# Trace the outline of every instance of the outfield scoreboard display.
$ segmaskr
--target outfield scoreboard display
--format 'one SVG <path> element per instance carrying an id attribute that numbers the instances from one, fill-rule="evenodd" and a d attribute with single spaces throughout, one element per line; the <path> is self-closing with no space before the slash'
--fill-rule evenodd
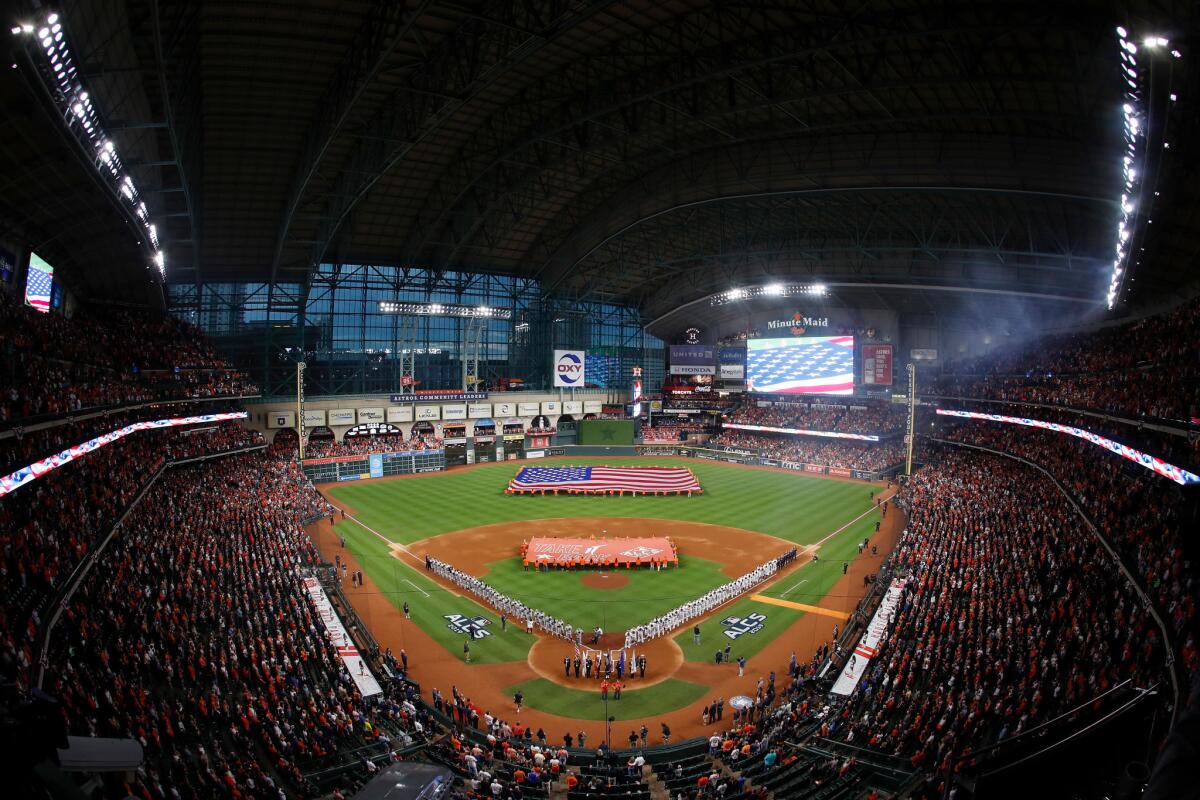
<path id="1" fill-rule="evenodd" d="M 852 395 L 854 390 L 854 363 L 855 341 L 852 335 L 836 336 L 796 336 L 784 338 L 751 339 L 747 341 L 746 382 L 748 391 L 770 393 L 799 394 Z"/>

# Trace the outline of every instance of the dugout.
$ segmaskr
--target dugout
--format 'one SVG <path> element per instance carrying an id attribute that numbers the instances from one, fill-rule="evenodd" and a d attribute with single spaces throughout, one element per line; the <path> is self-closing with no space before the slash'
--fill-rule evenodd
<path id="1" fill-rule="evenodd" d="M 475 421 L 473 425 L 472 435 L 474 454 L 475 462 L 491 462 L 496 460 L 496 424 L 494 419 L 488 418 L 483 418 Z"/>
<path id="2" fill-rule="evenodd" d="M 446 462 L 447 466 L 467 464 L 467 453 L 466 422 L 445 422 L 442 431 Z"/>

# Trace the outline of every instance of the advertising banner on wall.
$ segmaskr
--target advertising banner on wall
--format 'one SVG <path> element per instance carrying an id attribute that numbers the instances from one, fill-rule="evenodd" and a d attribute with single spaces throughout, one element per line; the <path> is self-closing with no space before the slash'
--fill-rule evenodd
<path id="1" fill-rule="evenodd" d="M 727 364 L 723 363 L 719 365 L 719 371 L 718 378 L 726 380 L 740 380 L 744 378 L 744 366 L 741 364 Z"/>
<path id="2" fill-rule="evenodd" d="M 472 419 L 484 419 L 492 416 L 491 409 L 491 404 L 469 404 L 467 408 L 468 412 L 468 417 Z"/>
<path id="3" fill-rule="evenodd" d="M 375 424 L 385 422 L 385 411 L 383 407 L 377 408 L 359 408 L 357 411 L 357 422 L 360 424 Z"/>
<path id="4" fill-rule="evenodd" d="M 419 405 L 415 407 L 415 420 L 436 420 L 440 419 L 440 406 L 432 405 Z"/>
<path id="5" fill-rule="evenodd" d="M 486 400 L 490 397 L 488 392 L 467 392 L 455 390 L 434 390 L 426 391 L 422 390 L 411 394 L 390 394 L 390 403 L 436 402 L 441 401 L 475 401 Z"/>
<path id="6" fill-rule="evenodd" d="M 552 369 L 554 378 L 553 383 L 554 388 L 581 388 L 585 385 L 586 377 L 585 365 L 586 361 L 586 352 L 581 350 L 555 350 Z"/>
<path id="7" fill-rule="evenodd" d="M 862 347 L 862 356 L 863 384 L 868 385 L 892 385 L 893 353 L 892 345 L 873 345 L 869 344 Z"/>
<path id="8" fill-rule="evenodd" d="M 512 402 L 502 402 L 493 404 L 494 408 L 494 416 L 498 418 L 506 418 L 515 416 L 517 413 L 517 404 Z"/>
<path id="9" fill-rule="evenodd" d="M 323 410 L 312 410 L 306 409 L 304 412 L 304 428 L 309 429 L 316 427 L 326 425 L 326 412 Z"/>
<path id="10" fill-rule="evenodd" d="M 393 406 L 386 409 L 386 421 L 390 423 L 401 422 L 409 422 L 413 421 L 413 406 Z"/>
<path id="11" fill-rule="evenodd" d="M 295 412 L 291 411 L 274 411 L 267 414 L 267 428 L 290 428 L 295 426 Z"/>
<path id="12" fill-rule="evenodd" d="M 583 401 L 564 401 L 562 404 L 562 413 L 567 414 L 575 415 L 583 413 L 584 405 Z"/>
<path id="13" fill-rule="evenodd" d="M 670 375 L 712 375 L 716 374 L 715 361 L 715 351 L 712 345 L 670 345 Z"/>
<path id="14" fill-rule="evenodd" d="M 588 400 L 583 402 L 583 413 L 601 413 L 603 409 L 603 401 L 597 400 Z"/>
<path id="15" fill-rule="evenodd" d="M 746 347 L 721 347 L 718 351 L 718 363 L 722 364 L 739 365 L 744 365 L 746 358 Z"/>
<path id="16" fill-rule="evenodd" d="M 355 409 L 333 409 L 328 412 L 328 424 L 331 426 L 342 426 L 355 424 L 356 417 L 355 414 Z"/>
<path id="17" fill-rule="evenodd" d="M 910 350 L 910 358 L 914 361 L 936 361 L 938 358 L 938 350 L 930 348 L 915 348 Z"/>
<path id="18" fill-rule="evenodd" d="M 547 415 L 556 415 L 561 413 L 561 404 L 557 401 L 545 401 L 541 403 L 541 413 Z"/>
<path id="19" fill-rule="evenodd" d="M 540 405 L 536 402 L 523 402 L 518 404 L 518 416 L 537 416 L 540 412 Z"/>
<path id="20" fill-rule="evenodd" d="M 466 419 L 467 411 L 467 406 L 463 404 L 448 404 L 442 406 L 442 418 L 445 420 L 459 420 Z"/>

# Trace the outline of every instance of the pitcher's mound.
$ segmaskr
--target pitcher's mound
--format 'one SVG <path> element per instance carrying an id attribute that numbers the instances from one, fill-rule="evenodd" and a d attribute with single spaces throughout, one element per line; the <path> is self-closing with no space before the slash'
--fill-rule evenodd
<path id="1" fill-rule="evenodd" d="M 583 585 L 591 588 L 604 589 L 618 589 L 627 585 L 629 581 L 627 576 L 618 572 L 605 572 L 589 571 L 580 579 Z"/>

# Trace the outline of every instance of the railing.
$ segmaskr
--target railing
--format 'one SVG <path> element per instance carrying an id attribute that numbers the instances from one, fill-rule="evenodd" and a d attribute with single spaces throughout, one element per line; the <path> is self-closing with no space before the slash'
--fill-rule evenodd
<path id="1" fill-rule="evenodd" d="M 41 689 L 44 683 L 52 632 L 66 607 L 85 578 L 109 544 L 119 527 L 166 470 L 178 466 L 263 449 L 266 444 L 251 446 L 174 461 L 164 462 L 142 485 L 134 496 L 121 512 L 103 538 L 92 547 L 71 573 L 51 602 L 51 613 L 39 632 L 35 645 L 37 656 L 33 685 Z"/>
<path id="2" fill-rule="evenodd" d="M 185 398 L 142 401 L 106 406 L 101 406 L 53 414 L 46 414 L 0 423 L 0 440 L 99 417 L 156 406 L 201 403 L 236 401 L 255 399 L 260 395 L 228 395 L 199 398 Z"/>
<path id="3" fill-rule="evenodd" d="M 870 769 L 877 778 L 882 777 L 886 788 L 896 789 L 908 783 L 915 771 L 909 760 L 902 757 L 894 756 L 841 742 L 817 736 L 810 739 L 803 745 L 797 744 L 793 746 L 823 755 L 836 755 L 855 758 L 859 765 Z"/>
<path id="4" fill-rule="evenodd" d="M 1030 401 L 1009 400 L 937 394 L 918 394 L 918 399 L 933 401 L 953 401 L 961 403 L 978 403 L 1048 409 L 1061 412 L 1075 413 L 1125 425 L 1139 427 L 1167 434 L 1186 437 L 1191 433 L 1200 430 L 1200 425 L 1187 421 L 1141 415 L 1131 416 L 1120 415 L 1105 411 L 1068 405 Z"/>
<path id="5" fill-rule="evenodd" d="M 983 446 L 932 437 L 929 441 L 944 445 L 980 451 L 1017 461 L 1038 470 L 1059 490 L 1094 537 L 1111 556 L 1122 575 L 1150 614 L 1163 638 L 1165 654 L 1165 667 L 1171 684 L 1172 700 L 1170 707 L 1171 723 L 1169 727 L 1173 727 L 1177 716 L 1180 703 L 1180 686 L 1184 681 L 1178 672 L 1179 668 L 1175 658 L 1175 640 L 1169 627 L 1156 606 L 1122 556 L 1100 530 L 1074 497 L 1053 474 L 1032 460 L 1003 451 Z"/>
<path id="6" fill-rule="evenodd" d="M 1098 704 L 1105 704 L 1115 697 L 1133 692 L 1135 697 L 1156 692 L 1158 687 L 1157 683 L 1143 690 L 1134 686 L 1132 680 L 1127 679 L 1097 695 L 1084 701 L 1052 718 L 1017 734 L 991 744 L 962 753 L 961 758 L 980 762 L 1008 758 L 1008 754 L 1024 748 L 1040 746 L 1039 740 L 1049 735 L 1053 735 L 1054 731 L 1077 721 L 1090 708 Z M 1055 742 L 1050 746 L 1055 746 L 1070 736 Z M 1006 768 L 1015 765 L 1006 762 Z M 1129 701 L 1123 699 L 1122 707 Z"/>

